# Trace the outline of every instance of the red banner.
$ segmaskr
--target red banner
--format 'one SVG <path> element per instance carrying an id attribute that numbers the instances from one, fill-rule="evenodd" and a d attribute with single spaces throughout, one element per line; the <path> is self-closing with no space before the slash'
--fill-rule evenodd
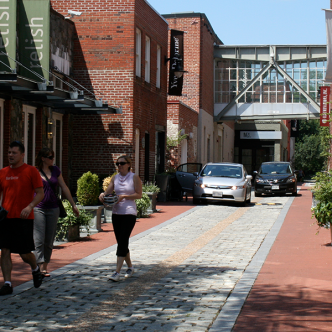
<path id="1" fill-rule="evenodd" d="M 330 109 L 329 103 L 330 99 L 330 87 L 328 86 L 321 86 L 320 89 L 320 126 L 329 126 L 329 122 L 330 116 L 329 117 Z"/>

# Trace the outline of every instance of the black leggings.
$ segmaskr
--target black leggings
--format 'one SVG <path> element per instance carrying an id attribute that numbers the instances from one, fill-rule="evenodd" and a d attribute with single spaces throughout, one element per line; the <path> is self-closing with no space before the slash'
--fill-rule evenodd
<path id="1" fill-rule="evenodd" d="M 112 222 L 114 231 L 118 246 L 117 249 L 116 255 L 120 257 L 126 257 L 129 251 L 129 239 L 136 222 L 136 216 L 134 215 L 124 215 L 112 214 Z"/>

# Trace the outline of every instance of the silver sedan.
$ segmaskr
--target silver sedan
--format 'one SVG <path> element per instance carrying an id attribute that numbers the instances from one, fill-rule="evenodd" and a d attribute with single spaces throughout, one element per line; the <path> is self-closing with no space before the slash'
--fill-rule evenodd
<path id="1" fill-rule="evenodd" d="M 213 200 L 216 201 L 230 201 L 239 202 L 243 204 L 250 203 L 251 199 L 251 182 L 252 176 L 247 174 L 245 167 L 241 164 L 231 163 L 207 163 L 197 175 L 197 179 L 195 181 L 193 193 L 193 203 L 197 204 L 203 201 Z"/>

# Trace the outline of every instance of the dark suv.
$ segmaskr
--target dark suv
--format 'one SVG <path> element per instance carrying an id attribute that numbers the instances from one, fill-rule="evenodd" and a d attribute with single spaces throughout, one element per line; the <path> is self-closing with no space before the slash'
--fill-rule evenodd
<path id="1" fill-rule="evenodd" d="M 295 197 L 297 194 L 297 172 L 292 167 L 291 163 L 287 162 L 263 162 L 258 172 L 254 170 L 254 174 L 256 175 L 254 183 L 255 195 L 257 197 L 263 194 L 281 194 L 292 193 Z"/>

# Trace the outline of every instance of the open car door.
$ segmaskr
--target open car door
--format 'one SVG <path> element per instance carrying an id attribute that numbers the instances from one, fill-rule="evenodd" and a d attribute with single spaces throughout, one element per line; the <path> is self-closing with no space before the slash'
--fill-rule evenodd
<path id="1" fill-rule="evenodd" d="M 194 181 L 195 181 L 197 177 L 193 173 L 197 172 L 199 173 L 200 172 L 202 168 L 202 164 L 200 163 L 184 163 L 186 164 L 182 164 L 177 168 L 176 173 L 176 177 L 182 188 L 183 193 L 184 192 L 192 192 L 194 187 Z"/>

